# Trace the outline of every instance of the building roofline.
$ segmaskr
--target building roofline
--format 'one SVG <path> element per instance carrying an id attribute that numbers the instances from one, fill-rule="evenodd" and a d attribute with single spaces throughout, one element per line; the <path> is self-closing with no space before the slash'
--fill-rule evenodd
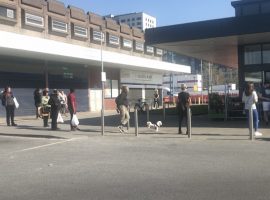
<path id="1" fill-rule="evenodd" d="M 248 16 L 234 17 L 219 19 L 196 22 L 167 26 L 149 29 L 146 30 L 145 35 L 146 44 L 152 45 L 157 44 L 173 42 L 185 41 L 201 39 L 213 38 L 231 36 L 257 33 L 270 32 L 270 14 L 264 14 L 262 15 L 256 15 Z"/>

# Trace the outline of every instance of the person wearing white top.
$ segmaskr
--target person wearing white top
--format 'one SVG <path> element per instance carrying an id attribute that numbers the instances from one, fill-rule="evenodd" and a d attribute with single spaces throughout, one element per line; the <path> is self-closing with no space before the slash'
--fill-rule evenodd
<path id="1" fill-rule="evenodd" d="M 243 94 L 242 99 L 242 103 L 243 101 L 245 105 L 245 109 L 248 119 L 249 117 L 249 109 L 252 108 L 253 114 L 253 124 L 255 132 L 255 136 L 261 136 L 263 135 L 259 132 L 258 131 L 259 122 L 258 113 L 256 106 L 256 104 L 258 101 L 258 97 L 256 91 L 254 89 L 254 84 L 252 83 L 248 83 L 246 88 Z"/>

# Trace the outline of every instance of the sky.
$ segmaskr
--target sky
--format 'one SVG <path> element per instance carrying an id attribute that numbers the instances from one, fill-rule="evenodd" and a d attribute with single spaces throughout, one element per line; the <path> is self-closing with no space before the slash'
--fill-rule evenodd
<path id="1" fill-rule="evenodd" d="M 231 4 L 231 0 L 60 0 L 64 2 L 66 6 L 71 5 L 84 9 L 86 13 L 89 11 L 103 16 L 110 14 L 116 15 L 135 12 L 144 12 L 148 14 L 157 18 L 157 26 L 165 26 L 175 24 L 180 24 L 192 22 L 199 21 L 229 17 L 234 16 L 234 10 Z"/>

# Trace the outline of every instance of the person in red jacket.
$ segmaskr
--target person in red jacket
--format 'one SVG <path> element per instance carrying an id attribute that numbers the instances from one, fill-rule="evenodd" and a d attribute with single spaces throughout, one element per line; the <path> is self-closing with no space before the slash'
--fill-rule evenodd
<path id="1" fill-rule="evenodd" d="M 72 123 L 73 115 L 75 115 L 77 110 L 77 105 L 75 93 L 75 91 L 72 87 L 72 89 L 70 89 L 70 93 L 68 95 L 67 99 L 68 103 L 68 107 L 70 114 L 71 117 L 70 120 L 71 131 L 80 130 L 78 127 L 79 126 L 73 126 Z"/>

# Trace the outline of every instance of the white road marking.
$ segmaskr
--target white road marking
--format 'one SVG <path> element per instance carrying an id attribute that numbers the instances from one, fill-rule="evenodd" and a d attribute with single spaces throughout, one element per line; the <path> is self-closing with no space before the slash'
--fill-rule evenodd
<path id="1" fill-rule="evenodd" d="M 13 152 L 14 153 L 18 153 L 27 151 L 39 149 L 44 148 L 49 146 L 58 145 L 56 144 L 61 144 L 69 142 L 83 138 L 81 137 L 79 138 L 73 138 L 63 141 L 61 141 L 57 142 L 44 145 L 42 145 L 34 147 L 24 149 Z"/>

